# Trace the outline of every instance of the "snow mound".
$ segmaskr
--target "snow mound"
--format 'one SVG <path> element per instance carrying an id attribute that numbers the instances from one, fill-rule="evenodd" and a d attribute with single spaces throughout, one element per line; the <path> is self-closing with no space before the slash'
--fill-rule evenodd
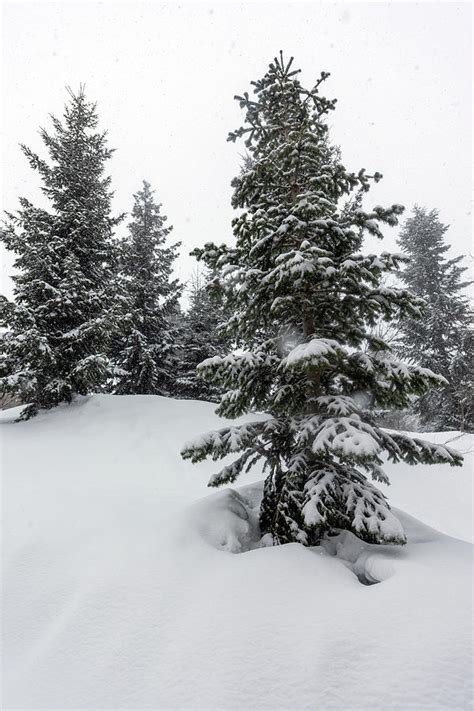
<path id="1" fill-rule="evenodd" d="M 214 548 L 232 553 L 244 553 L 255 549 L 272 545 L 267 536 L 261 537 L 258 522 L 258 514 L 263 491 L 263 481 L 237 489 L 227 488 L 197 502 L 191 509 L 185 525 L 190 526 L 196 535 Z M 322 542 L 318 553 L 323 552 L 338 559 L 351 570 L 363 584 L 375 584 L 392 577 L 398 569 L 398 561 L 411 561 L 419 556 L 419 546 L 433 546 L 441 548 L 446 545 L 456 548 L 457 544 L 462 542 L 448 537 L 401 511 L 395 508 L 394 513 L 399 520 L 407 534 L 407 545 L 403 546 L 371 544 L 361 540 L 349 531 L 339 531 L 326 537 Z"/>
<path id="2" fill-rule="evenodd" d="M 218 549 L 233 553 L 241 553 L 260 546 L 260 535 L 258 523 L 259 506 L 262 493 L 261 483 L 253 486 L 249 486 L 239 491 L 229 488 L 223 490 L 195 504 L 190 511 L 186 525 L 191 525 L 199 536 L 208 544 Z"/>
<path id="3" fill-rule="evenodd" d="M 471 701 L 471 545 L 425 526 L 400 510 L 396 512 L 409 538 L 406 547 L 371 546 L 344 532 L 314 550 L 295 544 L 271 548 L 258 539 L 258 505 L 261 494 L 261 471 L 248 472 L 237 491 L 223 490 L 209 496 L 206 482 L 218 465 L 209 461 L 193 465 L 179 458 L 183 442 L 221 425 L 212 404 L 147 396 L 94 396 L 22 423 L 13 423 L 12 411 L 2 414 L 3 556 L 2 582 L 3 646 L 3 709 L 191 709 L 195 710 L 254 709 L 467 709 Z M 455 529 L 466 536 L 470 510 L 470 472 L 467 458 L 465 467 L 452 473 L 449 467 L 392 467 L 392 502 L 416 516 L 417 507 L 427 512 L 426 523 L 447 533 Z M 460 437 L 456 444 L 467 451 L 469 443 Z"/>

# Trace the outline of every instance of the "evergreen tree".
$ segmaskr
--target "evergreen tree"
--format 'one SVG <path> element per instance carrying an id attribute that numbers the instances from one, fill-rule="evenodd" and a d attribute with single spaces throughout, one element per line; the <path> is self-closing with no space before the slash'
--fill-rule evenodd
<path id="1" fill-rule="evenodd" d="M 209 278 L 202 270 L 196 270 L 191 279 L 189 296 L 190 300 L 189 308 L 184 317 L 180 344 L 181 352 L 179 367 L 179 375 L 177 381 L 179 395 L 185 398 L 212 401 L 218 401 L 221 391 L 215 384 L 207 382 L 199 376 L 197 368 L 205 360 L 225 353 L 225 342 L 223 337 L 219 335 L 218 326 L 223 319 L 222 311 L 218 303 L 210 297 Z"/>
<path id="2" fill-rule="evenodd" d="M 426 302 L 422 319 L 405 319 L 401 325 L 400 351 L 403 356 L 418 364 L 440 373 L 449 382 L 440 390 L 427 393 L 416 401 L 414 408 L 419 415 L 422 426 L 437 429 L 460 428 L 463 421 L 466 426 L 465 414 L 466 408 L 465 395 L 452 365 L 461 356 L 466 333 L 473 321 L 468 300 L 463 294 L 463 289 L 471 283 L 461 279 L 466 268 L 461 265 L 462 256 L 451 259 L 445 257 L 449 247 L 444 238 L 449 227 L 440 222 L 437 211 L 415 206 L 412 216 L 406 220 L 399 237 L 399 245 L 410 261 L 402 272 L 402 279 L 411 291 Z"/>
<path id="3" fill-rule="evenodd" d="M 456 426 L 462 431 L 474 432 L 474 330 L 468 328 L 464 335 L 461 346 L 454 357 L 450 369 L 450 380 L 453 391 L 453 398 L 457 406 L 456 417 Z"/>
<path id="4" fill-rule="evenodd" d="M 134 202 L 128 236 L 121 245 L 120 273 L 120 287 L 123 330 L 116 349 L 116 360 L 120 373 L 116 389 L 118 394 L 154 394 L 165 395 L 174 394 L 177 363 L 177 341 L 176 332 L 178 325 L 177 311 L 181 287 L 176 279 L 170 278 L 179 243 L 166 247 L 166 240 L 173 227 L 164 227 L 167 217 L 161 214 L 161 205 L 155 202 L 153 190 L 148 182 L 143 181 L 143 188 L 134 195 Z"/>
<path id="5" fill-rule="evenodd" d="M 381 286 L 382 277 L 398 268 L 400 259 L 385 252 L 379 256 L 360 253 L 364 232 L 381 237 L 380 224 L 395 225 L 403 208 L 397 205 L 364 211 L 361 197 L 371 186 L 366 172 L 348 173 L 329 144 L 324 117 L 336 104 L 320 96 L 319 88 L 327 73 L 309 91 L 300 84 L 297 75 L 280 55 L 270 66 L 263 79 L 253 83 L 255 97 L 236 97 L 246 114 L 245 125 L 229 135 L 231 142 L 244 135 L 253 160 L 250 169 L 234 181 L 233 206 L 240 212 L 233 222 L 235 246 L 208 244 L 196 254 L 218 275 L 215 288 L 219 290 L 233 315 L 227 322 L 227 333 L 244 349 L 203 363 L 200 370 L 211 380 L 227 389 L 216 412 L 230 419 L 258 410 L 269 416 L 204 435 L 184 446 L 182 456 L 195 461 L 238 453 L 238 458 L 210 479 L 211 487 L 233 482 L 242 471 L 263 459 L 266 474 L 260 514 L 260 530 L 276 543 L 295 541 L 308 545 L 317 543 L 326 530 L 342 527 L 371 542 L 404 543 L 406 535 L 381 492 L 364 476 L 364 471 L 376 480 L 388 482 L 381 465 L 384 452 L 391 461 L 459 464 L 462 458 L 450 449 L 401 434 L 385 432 L 372 422 L 368 405 L 405 407 L 412 393 L 423 393 L 440 380 L 432 371 L 398 362 L 383 339 L 369 332 L 382 315 L 386 320 L 419 314 L 419 302 L 407 290 Z"/>
<path id="6" fill-rule="evenodd" d="M 82 88 L 77 95 L 71 92 L 62 121 L 52 116 L 53 131 L 40 130 L 40 134 L 49 155 L 49 163 L 25 146 L 21 149 L 42 181 L 42 190 L 49 203 L 49 209 L 36 207 L 25 198 L 20 199 L 21 209 L 15 214 L 7 213 L 8 221 L 0 236 L 6 247 L 16 253 L 13 303 L 3 300 L 0 308 L 2 325 L 8 329 L 3 344 L 2 387 L 16 393 L 24 403 L 29 403 L 21 417 L 26 420 L 41 408 L 50 408 L 62 402 L 70 402 L 75 394 L 84 394 L 102 389 L 110 373 L 110 363 L 107 355 L 113 323 L 112 303 L 114 266 L 112 231 L 120 218 L 111 218 L 110 178 L 104 176 L 105 165 L 113 151 L 107 147 L 106 133 L 97 131 L 98 118 L 95 104 L 88 102 Z"/>

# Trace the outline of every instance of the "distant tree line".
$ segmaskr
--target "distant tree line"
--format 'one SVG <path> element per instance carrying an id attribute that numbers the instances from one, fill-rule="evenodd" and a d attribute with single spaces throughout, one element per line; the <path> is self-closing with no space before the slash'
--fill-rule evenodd
<path id="1" fill-rule="evenodd" d="M 86 393 L 153 394 L 173 397 L 218 400 L 224 385 L 208 381 L 202 368 L 200 378 L 196 367 L 203 361 L 247 345 L 253 338 L 248 327 L 255 315 L 246 313 L 244 322 L 238 322 L 237 294 L 224 296 L 219 284 L 224 260 L 212 258 L 193 275 L 187 288 L 172 275 L 180 243 L 169 242 L 171 230 L 147 180 L 134 196 L 129 222 L 124 228 L 124 215 L 113 216 L 111 182 L 105 167 L 113 152 L 107 145 L 107 134 L 99 130 L 96 106 L 88 101 L 82 88 L 76 95 L 71 90 L 62 120 L 52 117 L 52 129 L 40 131 L 48 158 L 41 157 L 23 145 L 22 149 L 33 170 L 39 175 L 49 208 L 36 207 L 22 196 L 18 212 L 10 213 L 0 235 L 4 245 L 15 254 L 14 300 L 1 299 L 0 308 L 2 330 L 1 385 L 3 395 L 25 404 L 22 419 Z M 474 429 L 473 383 L 474 345 L 471 308 L 465 293 L 462 258 L 446 259 L 445 226 L 439 220 L 437 211 L 416 207 L 401 229 L 399 244 L 409 261 L 395 274 L 420 301 L 417 314 L 400 316 L 392 347 L 409 362 L 442 375 L 441 387 L 411 396 L 402 411 L 402 425 L 415 415 L 421 429 Z M 250 131 L 243 129 L 234 139 L 246 131 L 248 152 L 235 183 L 234 206 L 243 207 L 252 191 L 263 200 L 262 181 L 271 175 L 261 156 L 261 147 L 251 150 L 257 129 L 250 118 Z M 317 158 L 338 166 L 341 155 L 322 132 L 317 137 Z M 366 177 L 345 179 L 358 187 L 356 197 L 345 206 L 346 218 L 351 210 L 361 210 L 361 196 L 367 189 Z M 284 312 L 290 300 L 290 285 L 282 281 L 277 307 Z M 245 287 L 252 295 L 254 309 L 268 309 L 268 304 L 259 301 L 257 284 Z M 368 231 L 377 234 L 376 219 L 395 220 L 381 213 L 366 220 Z M 244 235 L 251 235 L 251 222 L 240 217 L 239 228 Z M 394 409 L 379 409 L 381 420 L 389 423 Z M 184 312 L 179 302 L 185 287 L 188 291 L 188 307 Z M 295 263 L 290 273 L 304 283 Z M 308 333 L 314 328 L 310 318 L 305 326 Z M 273 104 L 269 110 L 277 116 L 279 109 Z M 361 216 L 356 229 L 365 229 Z M 322 180 L 319 191 L 330 189 Z M 345 189 L 336 187 L 338 199 Z M 280 337 L 291 340 L 291 332 Z"/>
<path id="2" fill-rule="evenodd" d="M 15 254 L 14 299 L 1 298 L 2 351 L 0 367 L 2 392 L 26 405 L 20 419 L 27 419 L 38 412 L 92 392 L 111 392 L 119 394 L 144 394 L 215 399 L 217 390 L 197 378 L 194 370 L 200 361 L 215 354 L 224 346 L 216 331 L 220 306 L 209 301 L 204 270 L 190 285 L 189 308 L 184 314 L 178 302 L 184 287 L 172 275 L 179 243 L 169 244 L 170 229 L 148 181 L 135 195 L 128 227 L 117 237 L 125 215 L 111 215 L 112 190 L 105 169 L 113 151 L 107 147 L 106 133 L 98 130 L 96 106 L 88 101 L 82 88 L 76 95 L 71 90 L 62 121 L 52 117 L 52 131 L 40 130 L 49 159 L 40 157 L 25 146 L 21 147 L 32 168 L 39 174 L 50 209 L 36 207 L 25 198 L 20 198 L 20 211 L 8 214 L 0 236 L 5 246 Z"/>

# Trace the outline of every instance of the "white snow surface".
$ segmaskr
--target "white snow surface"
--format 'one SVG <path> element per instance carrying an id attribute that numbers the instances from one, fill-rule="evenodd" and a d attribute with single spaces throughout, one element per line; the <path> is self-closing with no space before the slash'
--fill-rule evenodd
<path id="1" fill-rule="evenodd" d="M 178 457 L 183 442 L 223 424 L 211 404 L 146 396 L 93 396 L 19 424 L 10 422 L 19 408 L 2 412 L 3 551 L 2 584 L 3 642 L 3 709 L 299 709 L 470 709 L 472 634 L 470 601 L 472 548 L 470 544 L 473 436 L 451 433 L 423 434 L 423 438 L 446 443 L 466 453 L 465 467 L 388 465 L 392 486 L 383 490 L 394 505 L 409 540 L 405 547 L 366 545 L 346 531 L 314 550 L 295 544 L 271 548 L 258 539 L 258 507 L 261 494 L 260 471 L 251 472 L 241 479 L 242 487 L 209 493 L 205 483 L 220 463 L 189 464 Z"/>

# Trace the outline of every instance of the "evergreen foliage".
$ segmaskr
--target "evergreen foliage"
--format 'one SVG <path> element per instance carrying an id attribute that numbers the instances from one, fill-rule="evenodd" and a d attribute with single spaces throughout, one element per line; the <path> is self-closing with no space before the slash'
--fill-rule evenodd
<path id="1" fill-rule="evenodd" d="M 161 214 L 161 204 L 156 203 L 153 190 L 148 182 L 144 181 L 142 189 L 134 195 L 134 203 L 131 215 L 132 219 L 128 227 L 129 233 L 120 246 L 120 296 L 122 332 L 115 347 L 118 377 L 116 388 L 117 394 L 151 394 L 166 395 L 175 394 L 175 383 L 178 354 L 177 336 L 180 287 L 178 280 L 171 278 L 179 243 L 167 246 L 166 241 L 173 227 L 165 227 L 167 217 Z"/>
<path id="2" fill-rule="evenodd" d="M 450 367 L 450 380 L 453 391 L 453 398 L 457 407 L 456 414 L 456 425 L 462 431 L 474 432 L 474 331 L 472 328 L 465 331 L 461 346 L 455 355 Z"/>
<path id="3" fill-rule="evenodd" d="M 217 385 L 206 381 L 198 375 L 197 367 L 205 360 L 224 353 L 226 345 L 223 337 L 219 335 L 218 327 L 224 318 L 222 310 L 216 300 L 212 299 L 209 290 L 209 277 L 201 270 L 196 270 L 191 279 L 189 298 L 189 308 L 183 319 L 180 343 L 181 351 L 177 384 L 180 397 L 210 401 L 218 401 L 221 391 Z"/>
<path id="4" fill-rule="evenodd" d="M 52 132 L 41 129 L 40 134 L 49 155 L 49 161 L 42 158 L 25 146 L 21 147 L 31 166 L 41 177 L 42 190 L 49 204 L 49 208 L 36 207 L 25 198 L 20 198 L 21 209 L 15 214 L 7 213 L 8 221 L 0 236 L 7 248 L 16 254 L 14 282 L 14 302 L 3 300 L 0 307 L 1 321 L 7 332 L 2 340 L 1 384 L 4 390 L 15 393 L 27 405 L 21 419 L 28 419 L 41 408 L 50 408 L 62 402 L 70 402 L 75 394 L 84 394 L 102 389 L 110 374 L 109 343 L 114 321 L 113 306 L 114 255 L 112 248 L 112 231 L 120 218 L 111 218 L 110 178 L 104 176 L 105 165 L 113 151 L 107 147 L 106 133 L 97 131 L 98 118 L 95 104 L 88 102 L 82 89 L 76 94 L 69 90 L 70 97 L 62 121 L 52 116 Z"/>
<path id="5" fill-rule="evenodd" d="M 472 429 L 474 425 L 472 417 L 473 403 L 468 401 L 473 389 L 473 370 L 470 375 L 465 367 L 461 376 L 461 361 L 467 363 L 469 346 L 472 340 L 468 333 L 472 325 L 472 313 L 463 290 L 471 283 L 461 278 L 466 269 L 461 265 L 462 255 L 448 260 L 445 255 L 449 248 L 444 238 L 449 227 L 441 223 L 437 211 L 415 206 L 412 216 L 406 220 L 399 237 L 399 245 L 410 261 L 402 272 L 402 279 L 411 291 L 426 302 L 423 317 L 415 320 L 410 318 L 403 320 L 399 351 L 411 361 L 440 373 L 448 382 L 441 390 L 429 392 L 416 401 L 414 411 L 420 415 L 420 424 L 425 428 L 438 430 L 467 428 Z"/>
<path id="6" fill-rule="evenodd" d="M 245 113 L 245 124 L 228 136 L 232 142 L 244 136 L 251 156 L 250 167 L 234 180 L 233 206 L 239 211 L 233 222 L 234 246 L 207 244 L 195 253 L 216 273 L 213 285 L 232 315 L 226 323 L 226 333 L 241 349 L 203 362 L 199 369 L 209 381 L 226 389 L 216 412 L 230 419 L 259 410 L 269 416 L 204 435 L 184 446 L 182 456 L 195 462 L 210 457 L 217 460 L 231 453 L 239 456 L 211 479 L 210 486 L 232 483 L 244 470 L 263 459 L 266 476 L 260 518 L 262 533 L 271 535 L 274 543 L 297 541 L 307 545 L 317 543 L 323 534 L 334 527 L 348 529 L 364 540 L 380 543 L 405 543 L 405 534 L 383 495 L 362 473 L 387 483 L 381 464 L 384 453 L 391 461 L 459 464 L 462 457 L 447 448 L 397 433 L 387 433 L 375 425 L 367 408 L 371 402 L 378 407 L 407 407 L 412 394 L 422 394 L 444 380 L 427 369 L 399 362 L 383 339 L 370 333 L 378 321 L 420 316 L 420 301 L 406 290 L 383 286 L 382 278 L 398 269 L 403 257 L 385 252 L 378 256 L 360 253 L 365 232 L 382 238 L 381 225 L 396 225 L 403 208 L 398 205 L 363 210 L 362 197 L 381 174 L 349 173 L 340 162 L 339 152 L 330 147 L 325 117 L 336 105 L 319 94 L 320 84 L 329 76 L 325 72 L 309 91 L 300 84 L 297 71 L 279 55 L 261 81 L 253 82 L 254 94 L 236 97 Z"/>

